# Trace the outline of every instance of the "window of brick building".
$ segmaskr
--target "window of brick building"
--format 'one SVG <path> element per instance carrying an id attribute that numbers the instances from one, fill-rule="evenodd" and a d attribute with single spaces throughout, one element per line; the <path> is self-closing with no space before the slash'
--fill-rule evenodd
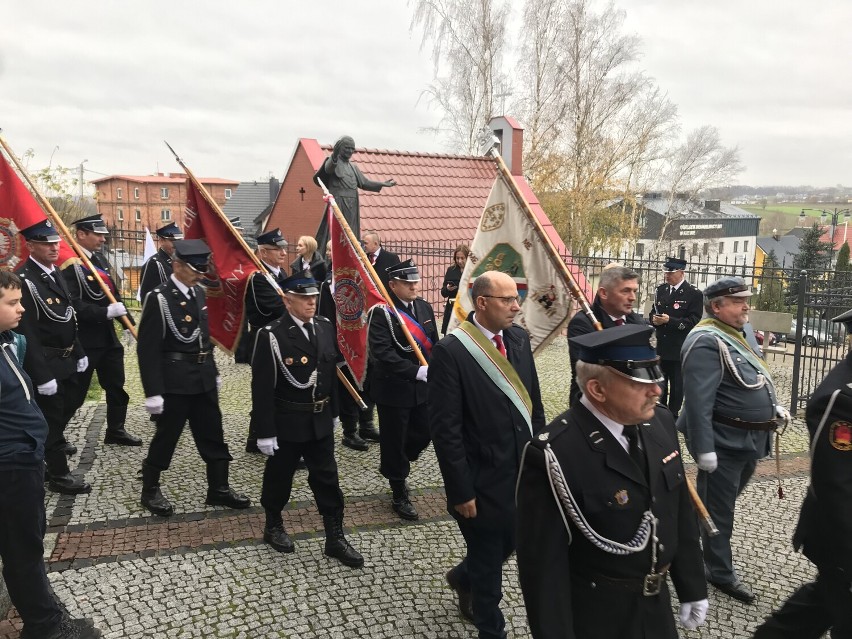
<path id="1" fill-rule="evenodd" d="M 134 197 L 135 199 L 139 199 L 140 195 L 140 189 L 138 188 L 134 188 Z"/>
<path id="2" fill-rule="evenodd" d="M 117 187 L 116 190 L 116 199 L 120 200 L 121 198 L 122 200 L 122 189 L 121 187 Z"/>
<path id="3" fill-rule="evenodd" d="M 141 210 L 140 209 L 136 209 L 135 212 L 135 221 L 137 222 L 141 222 L 142 220 Z"/>
<path id="4" fill-rule="evenodd" d="M 169 188 L 167 187 L 162 187 L 161 190 L 161 199 L 168 199 L 169 197 Z"/>
<path id="5" fill-rule="evenodd" d="M 224 195 L 225 199 L 231 199 L 232 195 L 232 189 L 228 188 L 227 187 L 224 191 Z"/>
<path id="6" fill-rule="evenodd" d="M 123 221 L 124 219 L 123 209 L 121 208 L 117 208 L 116 213 L 118 222 L 119 221 Z"/>
<path id="7" fill-rule="evenodd" d="M 161 220 L 164 221 L 170 221 L 171 219 L 171 213 L 170 209 L 162 209 L 161 212 Z"/>

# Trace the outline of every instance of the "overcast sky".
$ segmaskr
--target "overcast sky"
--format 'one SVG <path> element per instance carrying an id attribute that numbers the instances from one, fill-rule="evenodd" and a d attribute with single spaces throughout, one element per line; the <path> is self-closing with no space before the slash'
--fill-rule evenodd
<path id="1" fill-rule="evenodd" d="M 428 152 L 443 151 L 441 140 L 420 130 L 440 120 L 420 96 L 433 72 L 428 52 L 419 49 L 419 35 L 409 32 L 411 9 L 405 0 L 227 1 L 150 0 L 143 3 L 78 0 L 71 2 L 32 0 L 3 3 L 0 39 L 0 126 L 7 141 L 18 154 L 34 148 L 33 169 L 52 163 L 73 167 L 86 160 L 87 180 L 114 173 L 139 174 L 180 170 L 162 141 L 167 139 L 197 175 L 249 180 L 283 176 L 298 137 L 310 137 L 329 144 L 342 134 L 351 134 L 359 146 Z M 643 37 L 643 67 L 676 102 L 685 130 L 705 124 L 718 126 L 725 144 L 739 146 L 746 169 L 740 177 L 741 184 L 852 184 L 852 70 L 848 29 L 852 21 L 852 2 L 837 0 L 807 3 L 796 0 L 717 0 L 711 3 L 676 0 L 620 0 L 617 4 L 627 11 L 626 28 Z"/>

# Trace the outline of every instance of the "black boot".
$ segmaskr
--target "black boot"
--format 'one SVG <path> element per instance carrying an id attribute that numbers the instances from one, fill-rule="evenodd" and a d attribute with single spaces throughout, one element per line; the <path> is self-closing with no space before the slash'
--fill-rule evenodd
<path id="1" fill-rule="evenodd" d="M 172 515 L 175 511 L 172 505 L 162 494 L 160 488 L 160 477 L 161 471 L 143 462 L 142 473 L 142 478 L 143 486 L 141 496 L 141 504 L 153 514 L 165 517 Z"/>
<path id="2" fill-rule="evenodd" d="M 410 500 L 409 495 L 408 488 L 405 481 L 391 480 L 390 484 L 392 491 L 392 508 L 402 519 L 414 521 L 419 519 L 419 515 Z"/>
<path id="3" fill-rule="evenodd" d="M 366 441 L 359 436 L 357 426 L 352 423 L 343 422 L 342 426 L 343 430 L 343 436 L 341 441 L 342 445 L 354 450 L 361 451 L 367 451 L 369 447 Z"/>
<path id="4" fill-rule="evenodd" d="M 251 504 L 250 499 L 229 487 L 228 480 L 229 461 L 225 460 L 221 460 L 213 462 L 208 462 L 207 468 L 208 489 L 206 503 L 208 505 L 218 505 L 236 509 L 241 509 L 248 508 Z"/>
<path id="5" fill-rule="evenodd" d="M 379 432 L 376 428 L 373 421 L 372 409 L 369 412 L 362 411 L 363 418 L 359 419 L 360 423 L 359 429 L 360 431 L 360 437 L 365 440 L 377 442 L 380 442 Z"/>
<path id="6" fill-rule="evenodd" d="M 363 566 L 364 562 L 363 556 L 354 549 L 345 538 L 342 523 L 343 517 L 342 512 L 332 516 L 323 516 L 323 522 L 326 538 L 324 553 L 327 556 L 338 559 L 344 565 L 355 568 L 359 568 Z"/>
<path id="7" fill-rule="evenodd" d="M 64 445 L 64 453 L 69 457 L 75 455 L 78 451 L 77 447 L 71 443 L 66 441 Z"/>
<path id="8" fill-rule="evenodd" d="M 294 543 L 285 530 L 283 525 L 283 521 L 280 513 L 272 513 L 266 510 L 266 524 L 264 530 L 263 537 L 264 541 L 278 551 L 284 553 L 292 553 L 295 549 Z"/>
<path id="9" fill-rule="evenodd" d="M 127 432 L 123 423 L 121 423 L 114 427 L 107 429 L 104 441 L 105 444 L 112 444 L 124 446 L 141 446 L 142 442 L 142 439 Z"/>
<path id="10" fill-rule="evenodd" d="M 21 639 L 99 639 L 103 637 L 101 631 L 94 626 L 92 620 L 83 618 L 73 619 L 67 616 L 63 615 L 58 626 L 52 631 L 46 634 L 40 633 L 38 637 L 34 634 L 28 632 L 26 625 L 20 635 Z"/>
<path id="11" fill-rule="evenodd" d="M 85 494 L 91 492 L 91 485 L 85 481 L 73 476 L 69 469 L 65 451 L 61 447 L 60 449 L 52 451 L 45 456 L 47 467 L 48 489 L 53 492 L 70 495 Z"/>

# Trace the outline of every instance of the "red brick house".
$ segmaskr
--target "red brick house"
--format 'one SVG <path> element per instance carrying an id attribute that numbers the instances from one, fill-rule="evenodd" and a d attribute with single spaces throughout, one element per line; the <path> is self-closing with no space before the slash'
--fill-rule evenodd
<path id="1" fill-rule="evenodd" d="M 92 180 L 97 189 L 96 197 L 98 210 L 109 227 L 120 227 L 130 230 L 142 230 L 146 227 L 152 231 L 170 222 L 174 222 L 179 226 L 183 226 L 186 197 L 186 173 L 159 174 L 144 176 L 114 175 Z M 223 207 L 238 187 L 240 181 L 217 178 L 198 178 L 219 205 Z"/>

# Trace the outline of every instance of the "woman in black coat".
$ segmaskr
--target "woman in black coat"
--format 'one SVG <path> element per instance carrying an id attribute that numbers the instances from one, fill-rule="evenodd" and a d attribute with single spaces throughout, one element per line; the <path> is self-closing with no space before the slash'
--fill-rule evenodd
<path id="1" fill-rule="evenodd" d="M 459 244 L 454 251 L 453 265 L 447 269 L 441 291 L 441 295 L 447 299 L 444 311 L 441 334 L 446 335 L 448 324 L 451 316 L 460 281 L 470 250 L 466 244 Z"/>
<path id="2" fill-rule="evenodd" d="M 317 241 L 311 236 L 301 236 L 298 241 L 297 246 L 297 256 L 290 266 L 293 276 L 309 270 L 315 281 L 319 283 L 325 280 L 327 273 L 327 267 L 325 261 L 317 250 Z"/>

